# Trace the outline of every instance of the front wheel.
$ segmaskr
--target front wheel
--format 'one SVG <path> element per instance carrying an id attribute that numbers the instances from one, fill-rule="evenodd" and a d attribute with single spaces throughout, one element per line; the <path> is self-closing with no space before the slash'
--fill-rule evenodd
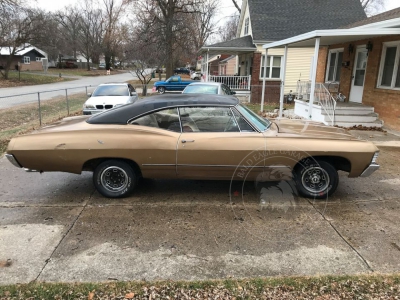
<path id="1" fill-rule="evenodd" d="M 165 92 L 165 88 L 163 87 L 159 87 L 158 90 L 159 95 L 160 94 L 164 94 Z"/>
<path id="2" fill-rule="evenodd" d="M 133 168 L 127 163 L 123 161 L 117 160 L 108 160 L 99 164 L 95 169 L 93 175 L 93 179 L 94 185 L 99 193 L 106 197 L 111 198 L 120 198 L 128 196 L 132 192 L 136 185 L 138 177 Z"/>
<path id="3" fill-rule="evenodd" d="M 296 184 L 298 192 L 305 197 L 310 198 L 321 199 L 326 198 L 334 193 L 337 188 L 339 181 L 338 173 L 334 166 L 327 162 L 322 160 L 315 160 L 311 159 L 304 162 L 305 163 L 301 163 L 294 169 L 294 177 Z"/>

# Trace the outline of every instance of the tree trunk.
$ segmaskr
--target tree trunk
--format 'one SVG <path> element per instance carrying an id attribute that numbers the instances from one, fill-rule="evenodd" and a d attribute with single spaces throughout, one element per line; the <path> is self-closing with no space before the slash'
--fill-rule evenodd
<path id="1" fill-rule="evenodd" d="M 142 96 L 146 96 L 147 94 L 147 86 L 145 83 L 143 86 Z"/>

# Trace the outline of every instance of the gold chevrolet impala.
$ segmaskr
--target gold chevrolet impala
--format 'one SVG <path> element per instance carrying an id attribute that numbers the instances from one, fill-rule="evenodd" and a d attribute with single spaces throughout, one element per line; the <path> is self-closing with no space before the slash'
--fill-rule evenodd
<path id="1" fill-rule="evenodd" d="M 134 190 L 139 178 L 170 178 L 220 180 L 279 180 L 279 176 L 271 176 L 271 170 L 285 170 L 290 172 L 298 192 L 305 197 L 322 198 L 330 196 L 339 184 L 338 169 L 349 173 L 349 177 L 366 177 L 379 168 L 377 163 L 378 149 L 370 142 L 358 140 L 342 129 L 322 125 L 314 122 L 295 120 L 279 120 L 271 121 L 260 117 L 238 102 L 237 98 L 229 96 L 190 94 L 157 96 L 113 109 L 90 117 L 85 116 L 71 117 L 32 133 L 14 138 L 10 141 L 6 155 L 12 164 L 27 171 L 49 172 L 59 171 L 79 174 L 83 171 L 92 171 L 94 187 L 104 196 L 112 198 L 125 197 Z"/>

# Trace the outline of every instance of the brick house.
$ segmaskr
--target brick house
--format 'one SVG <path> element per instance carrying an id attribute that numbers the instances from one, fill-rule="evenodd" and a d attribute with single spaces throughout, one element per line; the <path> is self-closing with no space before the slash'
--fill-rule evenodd
<path id="1" fill-rule="evenodd" d="M 20 67 L 20 71 L 24 71 L 43 70 L 42 62 L 42 58 L 46 58 L 47 54 L 43 51 L 33 46 L 26 47 L 22 47 L 16 51 L 12 60 L 11 65 L 11 69 L 18 70 L 18 64 Z M 13 49 L 9 47 L 1 47 L 0 52 L 0 68 L 4 68 L 5 64 L 11 53 Z"/>
<path id="2" fill-rule="evenodd" d="M 331 29 L 336 28 L 365 19 L 366 15 L 362 8 L 359 0 L 327 0 L 323 1 L 307 0 L 298 1 L 288 0 L 243 0 L 239 24 L 237 32 L 237 38 L 230 41 L 204 46 L 199 50 L 203 59 L 202 72 L 208 75 L 208 57 L 223 54 L 237 55 L 237 63 L 235 72 L 231 75 L 247 76 L 251 82 L 251 102 L 261 102 L 263 78 L 266 78 L 265 96 L 266 100 L 275 102 L 279 101 L 281 92 L 280 87 L 282 79 L 283 57 L 284 53 L 283 49 L 272 49 L 269 53 L 264 72 L 264 64 L 263 45 L 320 28 L 325 29 Z M 313 47 L 303 48 L 289 48 L 288 69 L 283 80 L 287 83 L 285 93 L 296 88 L 297 80 L 302 79 L 308 79 L 310 75 L 310 65 L 314 52 Z"/>
<path id="3" fill-rule="evenodd" d="M 295 112 L 300 116 L 314 120 L 346 127 L 357 125 L 372 127 L 381 127 L 384 123 L 386 127 L 400 131 L 400 7 L 349 25 L 342 29 L 332 30 L 319 30 L 296 36 L 270 44 L 263 46 L 268 52 L 272 48 L 299 47 L 308 47 L 313 45 L 317 62 L 313 68 L 314 73 L 310 82 L 304 82 L 299 85 L 298 97 L 295 101 Z M 346 97 L 337 97 L 338 93 Z M 328 93 L 320 92 L 326 89 Z M 331 87 L 335 87 L 332 91 Z"/>

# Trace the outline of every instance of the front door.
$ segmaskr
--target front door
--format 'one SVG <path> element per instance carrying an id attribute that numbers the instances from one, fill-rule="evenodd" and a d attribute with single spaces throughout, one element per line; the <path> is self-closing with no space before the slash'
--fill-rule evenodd
<path id="1" fill-rule="evenodd" d="M 367 64 L 368 56 L 368 51 L 364 45 L 358 47 L 356 51 L 352 80 L 350 95 L 349 100 L 351 102 L 361 103 L 363 94 Z"/>

